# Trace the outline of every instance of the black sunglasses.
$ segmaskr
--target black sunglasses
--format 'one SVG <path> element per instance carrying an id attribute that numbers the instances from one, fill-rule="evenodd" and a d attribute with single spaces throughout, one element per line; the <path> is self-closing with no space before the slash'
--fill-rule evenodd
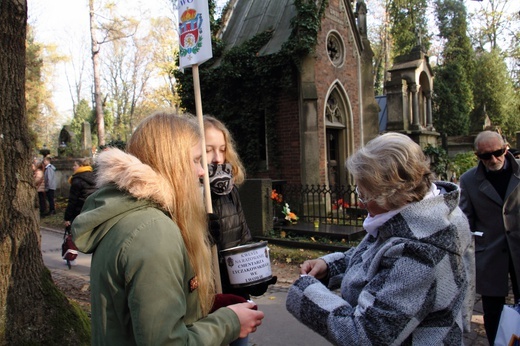
<path id="1" fill-rule="evenodd" d="M 476 156 L 483 160 L 489 160 L 493 155 L 496 159 L 497 158 L 501 156 L 505 153 L 506 149 L 507 148 L 504 148 L 500 149 L 490 153 L 480 153 L 482 154 L 476 153 Z"/>

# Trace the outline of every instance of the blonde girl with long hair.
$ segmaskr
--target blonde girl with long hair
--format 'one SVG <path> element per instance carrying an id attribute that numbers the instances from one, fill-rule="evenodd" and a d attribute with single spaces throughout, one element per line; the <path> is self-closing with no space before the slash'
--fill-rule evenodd
<path id="1" fill-rule="evenodd" d="M 94 344 L 137 344 L 216 345 L 225 344 L 256 330 L 263 317 L 263 312 L 253 310 L 253 303 L 236 304 L 210 312 L 214 297 L 213 277 L 207 230 L 207 219 L 200 189 L 199 179 L 204 173 L 200 163 L 202 154 L 200 130 L 193 119 L 163 112 L 151 115 L 140 123 L 127 145 L 127 152 L 112 148 L 102 152 L 97 159 L 97 184 L 100 189 L 88 198 L 83 211 L 75 220 L 72 227 L 75 243 L 82 252 L 93 253 L 91 270 L 92 330 Z"/>

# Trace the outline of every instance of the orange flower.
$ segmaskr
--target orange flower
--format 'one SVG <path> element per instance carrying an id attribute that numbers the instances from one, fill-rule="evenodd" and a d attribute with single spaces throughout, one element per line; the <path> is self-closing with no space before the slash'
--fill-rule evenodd
<path id="1" fill-rule="evenodd" d="M 271 199 L 278 203 L 282 203 L 282 195 L 278 193 L 277 193 L 275 189 L 273 189 L 271 195 Z"/>
<path id="2" fill-rule="evenodd" d="M 343 208 L 347 208 L 349 207 L 349 203 L 343 200 L 344 199 L 339 199 L 338 201 L 338 205 L 342 205 Z"/>
<path id="3" fill-rule="evenodd" d="M 346 202 L 342 199 L 338 199 L 332 206 L 333 211 L 334 210 L 337 210 L 339 206 L 340 207 L 345 208 L 349 208 L 350 206 L 348 202 Z"/>

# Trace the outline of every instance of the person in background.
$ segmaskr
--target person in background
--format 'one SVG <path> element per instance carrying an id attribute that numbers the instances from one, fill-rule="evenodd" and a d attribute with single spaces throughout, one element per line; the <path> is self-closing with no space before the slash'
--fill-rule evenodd
<path id="1" fill-rule="evenodd" d="M 95 175 L 89 158 L 79 160 L 75 160 L 73 166 L 73 174 L 69 179 L 70 187 L 67 207 L 64 214 L 64 224 L 66 228 L 70 229 L 70 226 L 77 215 L 79 215 L 87 197 L 93 193 L 96 189 Z"/>
<path id="2" fill-rule="evenodd" d="M 45 192 L 46 196 L 49 206 L 49 210 L 46 215 L 56 214 L 55 207 L 55 196 L 56 184 L 55 175 L 56 167 L 51 164 L 51 156 L 46 156 L 43 161 L 45 166 L 44 177 Z"/>
<path id="3" fill-rule="evenodd" d="M 459 198 L 459 186 L 449 182 L 434 182 L 429 163 L 420 146 L 403 134 L 387 133 L 372 140 L 347 160 L 347 167 L 357 186 L 357 194 L 361 208 L 367 209 L 368 215 L 363 224 L 367 234 L 358 246 L 343 253 L 333 253 L 318 259 L 305 261 L 301 266 L 301 277 L 290 287 L 285 306 L 297 319 L 337 345 L 463 345 L 463 310 L 470 281 L 463 256 L 472 243 L 467 220 L 458 206 Z M 341 297 L 330 290 L 340 286 Z"/>
<path id="4" fill-rule="evenodd" d="M 37 190 L 38 200 L 38 205 L 39 209 L 40 217 L 44 217 L 46 209 L 45 190 L 44 174 L 44 170 L 43 161 L 35 159 L 32 164 L 33 175 L 34 179 L 34 183 Z"/>
<path id="5" fill-rule="evenodd" d="M 92 343 L 96 345 L 125 345 L 129 344 L 150 345 L 225 345 L 240 337 L 245 337 L 262 323 L 264 315 L 253 303 L 247 302 L 220 308 L 211 313 L 215 292 L 207 227 L 208 221 L 199 180 L 205 174 L 200 162 L 203 152 L 201 145 L 202 134 L 196 122 L 191 118 L 160 112 L 149 116 L 140 123 L 128 142 L 127 153 L 112 147 L 98 154 L 96 174 L 98 190 L 88 197 L 82 211 L 72 223 L 72 233 L 78 249 L 85 253 L 93 253 L 91 267 Z"/>
<path id="6" fill-rule="evenodd" d="M 515 159 L 520 159 L 520 151 L 515 148 L 509 148 L 508 151 L 513 155 Z"/>
<path id="7" fill-rule="evenodd" d="M 76 216 L 79 215 L 85 202 L 86 198 L 96 190 L 95 176 L 91 165 L 91 161 L 88 157 L 84 159 L 75 160 L 73 166 L 73 175 L 69 179 L 70 188 L 67 206 L 64 215 L 65 235 L 70 234 L 71 225 Z M 65 260 L 65 264 L 75 266 L 76 264 L 75 259 L 70 261 Z M 65 249 L 65 254 L 67 253 Z"/>
<path id="8" fill-rule="evenodd" d="M 486 334 L 490 345 L 494 344 L 502 309 L 509 292 L 509 285 L 508 276 L 510 277 L 515 301 L 520 300 L 520 160 L 516 160 L 511 153 L 507 152 L 505 142 L 501 135 L 492 131 L 482 131 L 475 139 L 474 145 L 475 153 L 479 159 L 478 166 L 467 171 L 460 177 L 461 195 L 460 206 L 469 220 L 470 228 L 474 235 L 475 243 L 476 273 L 476 292 L 481 295 Z"/>
<path id="9" fill-rule="evenodd" d="M 223 123 L 216 118 L 205 115 L 204 120 L 204 126 L 206 147 L 213 213 L 218 219 L 220 226 L 220 234 L 214 239 L 219 251 L 220 273 L 223 294 L 233 294 L 249 300 L 251 295 L 259 296 L 265 293 L 269 285 L 276 283 L 278 277 L 274 276 L 268 281 L 241 288 L 233 287 L 230 283 L 224 258 L 220 255 L 220 251 L 244 244 L 253 240 L 244 215 L 237 187 L 245 181 L 245 170 L 236 151 L 233 139 L 230 133 Z M 231 346 L 247 345 L 248 339 L 235 341 Z"/>

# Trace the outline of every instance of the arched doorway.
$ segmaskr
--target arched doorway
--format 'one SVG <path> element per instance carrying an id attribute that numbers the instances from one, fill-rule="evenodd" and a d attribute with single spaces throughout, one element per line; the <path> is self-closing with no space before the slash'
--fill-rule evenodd
<path id="1" fill-rule="evenodd" d="M 326 133 L 327 165 L 329 186 L 333 186 L 339 183 L 340 179 L 338 165 L 340 161 L 339 152 L 339 142 L 340 130 L 337 129 L 327 128 Z"/>
<path id="2" fill-rule="evenodd" d="M 332 87 L 325 104 L 325 142 L 327 165 L 327 177 L 329 186 L 340 185 L 346 185 L 347 181 L 346 172 L 344 164 L 348 154 L 347 145 L 347 134 L 348 104 L 347 99 L 343 91 L 336 84 Z"/>

